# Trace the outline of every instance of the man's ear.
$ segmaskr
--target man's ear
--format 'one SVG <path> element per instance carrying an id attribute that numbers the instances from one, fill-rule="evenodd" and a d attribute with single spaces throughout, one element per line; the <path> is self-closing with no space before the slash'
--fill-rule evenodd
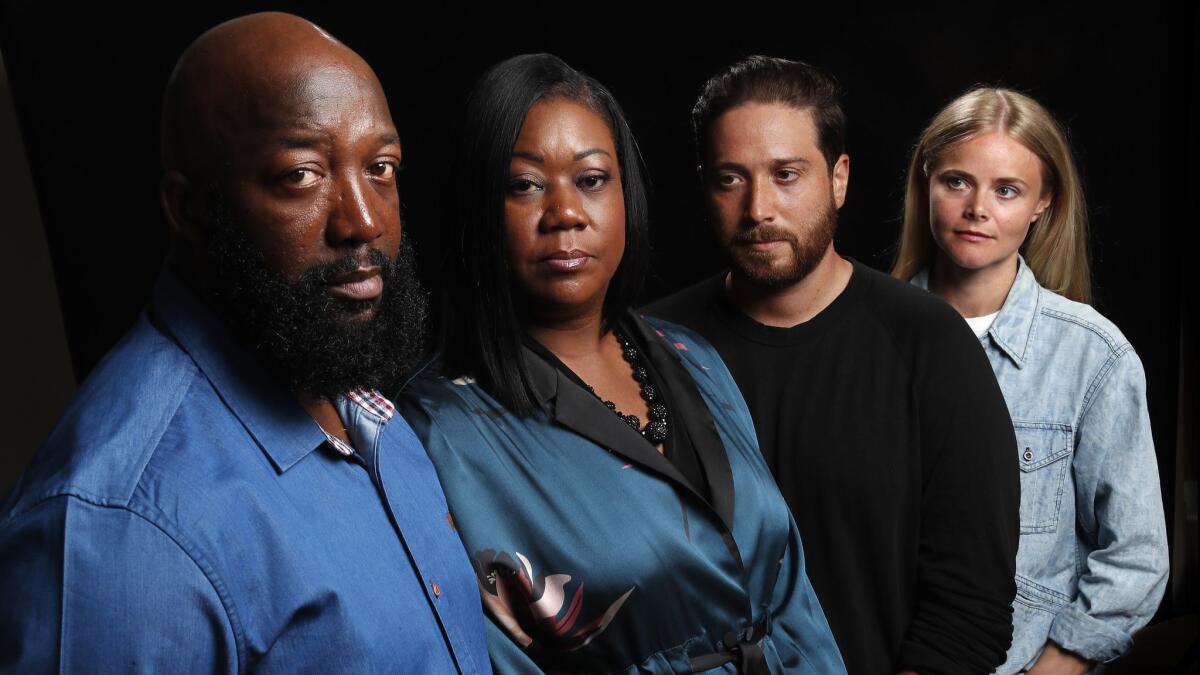
<path id="1" fill-rule="evenodd" d="M 160 183 L 160 201 L 171 237 L 182 242 L 196 243 L 203 238 L 204 216 L 203 195 L 189 179 L 177 171 L 167 170 Z"/>
<path id="2" fill-rule="evenodd" d="M 844 204 L 848 187 L 850 167 L 850 162 L 848 154 L 841 154 L 833 165 L 831 173 L 831 179 L 833 195 L 836 208 L 840 209 Z"/>

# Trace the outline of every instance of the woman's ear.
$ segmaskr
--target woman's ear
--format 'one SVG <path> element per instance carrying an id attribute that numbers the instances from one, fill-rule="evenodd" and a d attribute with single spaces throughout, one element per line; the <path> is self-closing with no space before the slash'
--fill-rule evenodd
<path id="1" fill-rule="evenodd" d="M 1050 205 L 1053 199 L 1053 193 L 1047 191 L 1039 200 L 1034 212 L 1030 221 L 1031 224 L 1037 221 L 1042 214 Z"/>

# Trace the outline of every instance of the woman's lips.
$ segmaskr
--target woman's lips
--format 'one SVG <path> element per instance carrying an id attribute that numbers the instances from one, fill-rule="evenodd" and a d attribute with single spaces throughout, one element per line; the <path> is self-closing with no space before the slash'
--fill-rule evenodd
<path id="1" fill-rule="evenodd" d="M 954 230 L 954 234 L 958 237 L 967 241 L 976 243 L 994 239 L 994 237 L 980 232 L 968 230 Z"/>
<path id="2" fill-rule="evenodd" d="M 586 252 L 575 250 L 570 251 L 562 251 L 556 252 L 542 259 L 539 263 L 553 271 L 568 272 L 577 271 L 586 265 L 592 256 Z"/>
<path id="3" fill-rule="evenodd" d="M 383 281 L 378 267 L 364 270 L 359 270 L 340 278 L 329 284 L 330 293 L 349 300 L 360 301 L 371 300 L 381 295 L 383 288 Z"/>

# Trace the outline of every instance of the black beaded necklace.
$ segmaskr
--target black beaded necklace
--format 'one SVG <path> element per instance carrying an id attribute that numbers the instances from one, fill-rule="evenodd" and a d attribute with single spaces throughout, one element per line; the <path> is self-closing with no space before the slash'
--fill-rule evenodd
<path id="1" fill-rule="evenodd" d="M 658 394 L 650 382 L 648 370 L 640 363 L 640 352 L 630 339 L 619 330 L 614 329 L 614 334 L 621 346 L 623 358 L 632 366 L 634 380 L 639 383 L 641 396 L 647 402 L 649 409 L 649 420 L 643 428 L 637 415 L 626 415 L 617 409 L 612 401 L 601 399 L 604 405 L 631 427 L 639 432 L 650 442 L 655 445 L 664 442 L 668 435 L 668 410 L 665 404 L 659 399 Z M 591 386 L 585 384 L 586 389 L 599 399 L 600 397 Z"/>

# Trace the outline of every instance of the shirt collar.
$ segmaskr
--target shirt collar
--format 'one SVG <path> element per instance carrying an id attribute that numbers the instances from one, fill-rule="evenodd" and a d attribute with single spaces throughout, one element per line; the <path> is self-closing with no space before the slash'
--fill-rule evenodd
<path id="1" fill-rule="evenodd" d="M 325 442 L 327 436 L 281 382 L 263 367 L 251 352 L 236 342 L 219 316 L 202 302 L 168 269 L 160 274 L 153 293 L 151 312 L 165 330 L 171 334 L 208 380 L 225 403 L 268 457 L 278 472 L 283 473 Z"/>
<path id="2" fill-rule="evenodd" d="M 988 334 L 999 349 L 1007 355 L 1017 367 L 1022 367 L 1027 353 L 1041 299 L 1041 288 L 1031 270 L 1020 255 L 1018 255 L 1018 271 L 1013 284 L 995 320 L 988 330 Z M 928 266 L 919 271 L 909 282 L 928 291 Z"/>
<path id="3" fill-rule="evenodd" d="M 1022 367 L 1028 352 L 1041 299 L 1041 288 L 1033 273 L 1021 256 L 1018 256 L 1018 271 L 1014 282 L 998 315 L 989 330 L 989 334 L 995 343 L 1018 367 Z"/>

